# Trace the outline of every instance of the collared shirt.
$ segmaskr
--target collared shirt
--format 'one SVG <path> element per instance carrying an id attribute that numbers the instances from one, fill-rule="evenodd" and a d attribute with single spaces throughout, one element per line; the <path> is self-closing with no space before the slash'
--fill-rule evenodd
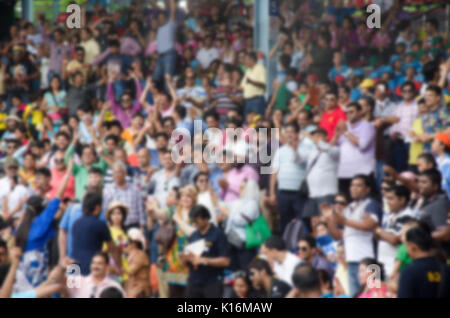
<path id="1" fill-rule="evenodd" d="M 52 41 L 51 40 L 49 45 L 50 47 L 50 71 L 52 71 L 56 73 L 61 74 L 62 70 L 62 64 L 64 57 L 70 57 L 71 52 L 71 48 L 69 45 L 63 44 L 59 44 L 59 46 L 56 42 Z"/>
<path id="2" fill-rule="evenodd" d="M 177 95 L 180 99 L 184 96 L 186 96 L 191 98 L 198 102 L 202 102 L 206 100 L 207 96 L 207 93 L 204 88 L 200 86 L 196 86 L 189 88 L 187 86 L 185 87 L 177 90 Z M 185 101 L 180 104 L 187 109 L 190 109 L 193 105 L 189 102 Z"/>
<path id="3" fill-rule="evenodd" d="M 133 115 L 141 111 L 142 110 L 142 106 L 138 100 L 137 100 L 129 111 L 127 111 L 120 105 L 116 102 L 115 97 L 113 86 L 113 83 L 108 83 L 107 88 L 107 100 L 112 103 L 111 109 L 114 114 L 115 118 L 121 123 L 123 129 L 130 128 Z M 141 83 L 137 79 L 136 84 L 137 91 L 136 96 L 140 96 L 142 93 L 142 87 Z"/>
<path id="4" fill-rule="evenodd" d="M 439 107 L 434 110 L 427 112 L 422 118 L 422 125 L 425 133 L 430 134 L 434 134 L 442 131 L 449 126 L 450 120 L 450 112 L 447 107 Z M 431 150 L 431 144 L 427 143 L 425 146 L 426 150 Z"/>
<path id="5" fill-rule="evenodd" d="M 352 126 L 349 122 L 348 125 L 348 132 L 359 138 L 359 145 L 358 147 L 351 143 L 345 135 L 340 136 L 338 143 L 340 147 L 340 159 L 338 171 L 338 177 L 348 179 L 360 174 L 370 175 L 375 169 L 375 140 L 376 132 L 374 126 L 370 123 L 364 120 L 361 120 Z"/>
<path id="6" fill-rule="evenodd" d="M 125 298 L 125 293 L 121 285 L 111 278 L 107 276 L 99 283 L 95 284 L 93 280 L 91 275 L 87 276 L 82 276 L 80 282 L 80 288 L 75 288 L 71 289 L 72 294 L 74 298 L 100 298 L 101 293 L 105 290 L 109 288 L 113 287 L 119 290 Z"/>
<path id="7" fill-rule="evenodd" d="M 80 46 L 84 48 L 85 52 L 85 62 L 89 64 L 100 54 L 100 47 L 97 41 L 93 38 L 92 38 L 88 40 L 80 43 Z"/>
<path id="8" fill-rule="evenodd" d="M 396 104 L 393 102 L 388 98 L 387 97 L 384 101 L 376 100 L 374 112 L 374 117 L 378 118 L 389 117 L 393 116 L 394 115 L 394 111 L 396 108 Z M 389 135 L 390 133 L 390 128 L 384 130 L 384 135 Z"/>
<path id="9" fill-rule="evenodd" d="M 278 278 L 288 284 L 292 287 L 293 285 L 292 276 L 297 265 L 301 263 L 301 259 L 299 258 L 294 254 L 290 252 L 286 252 L 286 256 L 283 262 L 281 263 L 280 263 L 276 261 L 274 263 L 274 272 Z"/>
<path id="10" fill-rule="evenodd" d="M 153 174 L 150 180 L 150 184 L 149 186 L 150 192 L 153 192 L 153 196 L 155 197 L 159 204 L 161 208 L 165 208 L 167 206 L 166 199 L 170 191 L 175 187 L 180 187 L 180 179 L 172 173 L 168 178 L 165 169 L 163 168 Z"/>
<path id="11" fill-rule="evenodd" d="M 398 133 L 401 135 L 405 142 L 409 143 L 412 141 L 409 133 L 414 122 L 418 116 L 418 106 L 416 101 L 410 102 L 412 103 L 407 103 L 403 101 L 396 107 L 393 113 L 394 116 L 399 117 L 400 121 L 391 127 L 391 133 Z"/>
<path id="12" fill-rule="evenodd" d="M 255 82 L 262 83 L 267 83 L 267 71 L 263 65 L 257 63 L 253 68 L 247 70 L 241 82 L 241 87 L 243 88 L 244 98 L 247 99 L 264 96 L 266 89 L 255 86 L 251 84 L 247 83 L 247 78 Z"/>
<path id="13" fill-rule="evenodd" d="M 219 53 L 218 49 L 214 47 L 209 48 L 205 48 L 205 47 L 198 51 L 198 52 L 196 57 L 200 64 L 203 69 L 207 69 L 211 64 L 213 61 L 219 59 L 220 54 Z"/>
<path id="14" fill-rule="evenodd" d="M 111 203 L 115 201 L 121 202 L 123 204 L 128 207 L 129 211 L 125 224 L 127 225 L 138 224 L 142 226 L 146 225 L 146 218 L 141 193 L 136 185 L 132 183 L 126 183 L 125 187 L 121 188 L 114 183 L 110 185 L 105 187 L 103 191 L 103 209 L 106 211 Z"/>
<path id="15" fill-rule="evenodd" d="M 169 22 L 159 28 L 158 27 L 157 36 L 157 49 L 159 54 L 163 54 L 173 49 L 174 49 L 175 36 L 177 25 L 175 21 L 169 21 Z"/>
<path id="16" fill-rule="evenodd" d="M 337 107 L 331 111 L 327 110 L 323 113 L 320 124 L 319 126 L 327 131 L 328 135 L 328 141 L 331 141 L 333 139 L 337 125 L 342 121 L 346 121 L 346 113 L 339 107 Z"/>
<path id="17" fill-rule="evenodd" d="M 246 180 L 252 180 L 258 183 L 259 181 L 259 176 L 255 169 L 254 169 L 248 165 L 245 165 L 240 169 L 235 168 L 226 173 L 226 179 L 228 183 L 228 189 L 220 191 L 220 196 L 225 202 L 229 202 L 237 199 L 240 197 L 239 190 L 242 183 Z"/>

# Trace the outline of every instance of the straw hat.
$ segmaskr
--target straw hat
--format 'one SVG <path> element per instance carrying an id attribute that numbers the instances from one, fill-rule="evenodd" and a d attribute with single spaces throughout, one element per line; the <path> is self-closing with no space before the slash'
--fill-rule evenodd
<path id="1" fill-rule="evenodd" d="M 129 208 L 125 205 L 122 203 L 118 201 L 113 201 L 109 206 L 106 212 L 106 216 L 105 214 L 107 221 L 110 217 L 110 215 L 114 209 L 119 208 L 123 209 L 125 212 L 125 217 L 127 216 L 129 212 Z"/>
<path id="2" fill-rule="evenodd" d="M 135 241 L 139 242 L 143 245 L 141 246 L 145 246 L 145 237 L 141 230 L 137 228 L 132 228 L 128 230 L 127 235 L 130 241 Z"/>

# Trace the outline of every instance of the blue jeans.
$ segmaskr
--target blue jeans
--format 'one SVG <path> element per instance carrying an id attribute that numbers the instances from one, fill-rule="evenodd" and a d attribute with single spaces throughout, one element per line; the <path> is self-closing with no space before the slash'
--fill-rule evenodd
<path id="1" fill-rule="evenodd" d="M 359 274 L 359 263 L 357 262 L 349 262 L 348 265 L 348 272 L 350 297 L 354 297 L 354 296 L 358 291 L 360 289 Z"/>
<path id="2" fill-rule="evenodd" d="M 408 168 L 408 162 L 409 150 L 410 144 L 406 143 L 402 140 L 398 140 L 393 142 L 393 162 L 395 170 L 400 173 L 406 171 Z"/>
<path id="3" fill-rule="evenodd" d="M 299 191 L 278 191 L 277 196 L 277 204 L 278 212 L 280 216 L 280 225 L 281 235 L 283 235 L 284 231 L 287 226 L 292 220 L 296 218 L 301 219 L 302 217 L 302 212 L 304 201 L 301 196 Z"/>
<path id="4" fill-rule="evenodd" d="M 168 90 L 167 84 L 165 80 L 165 74 L 170 74 L 172 77 L 175 73 L 177 55 L 177 52 L 174 50 L 172 50 L 162 54 L 160 54 L 153 75 L 153 79 L 155 82 L 159 82 L 164 81 L 166 89 Z"/>
<path id="5" fill-rule="evenodd" d="M 254 112 L 263 116 L 265 111 L 266 106 L 266 102 L 264 97 L 262 95 L 261 97 L 257 97 L 245 100 L 244 115 L 245 120 L 246 120 L 247 114 L 251 112 Z"/>

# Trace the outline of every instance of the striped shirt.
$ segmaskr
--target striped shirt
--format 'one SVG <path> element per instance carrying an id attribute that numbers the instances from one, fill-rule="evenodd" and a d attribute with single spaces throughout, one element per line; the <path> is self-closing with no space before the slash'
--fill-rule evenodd
<path id="1" fill-rule="evenodd" d="M 229 97 L 228 96 L 225 87 L 218 87 L 214 92 L 212 97 L 214 101 L 217 101 L 216 111 L 220 114 L 225 114 L 230 111 L 233 110 L 238 110 L 241 105 L 240 105 L 236 103 Z M 231 94 L 237 97 L 241 97 L 242 99 L 243 95 L 242 92 L 233 89 L 230 93 Z"/>

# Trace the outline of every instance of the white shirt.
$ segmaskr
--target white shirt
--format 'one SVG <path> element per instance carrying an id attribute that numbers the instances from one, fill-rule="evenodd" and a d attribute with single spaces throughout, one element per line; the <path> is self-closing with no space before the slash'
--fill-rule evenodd
<path id="1" fill-rule="evenodd" d="M 203 48 L 197 52 L 197 59 L 199 62 L 202 68 L 204 69 L 208 68 L 213 61 L 217 59 L 219 59 L 219 54 L 220 56 L 218 49 L 214 47 L 212 47 L 208 49 L 207 48 Z"/>
<path id="2" fill-rule="evenodd" d="M 301 260 L 295 255 L 293 253 L 287 252 L 285 259 L 282 264 L 276 261 L 275 262 L 274 267 L 274 271 L 276 275 L 279 279 L 284 281 L 290 285 L 291 286 L 293 286 L 292 276 L 297 265 L 301 263 Z"/>
<path id="3" fill-rule="evenodd" d="M 26 201 L 29 197 L 31 193 L 30 193 L 29 189 L 22 185 L 16 185 L 11 192 L 10 179 L 7 177 L 5 177 L 0 180 L 0 205 L 3 209 L 3 201 L 6 195 L 8 198 L 8 211 L 10 212 L 18 207 L 18 206 L 22 201 L 26 204 Z M 25 204 L 22 209 L 14 215 L 14 219 L 18 218 L 23 213 Z"/>
<path id="4" fill-rule="evenodd" d="M 211 196 L 209 192 L 210 191 L 204 191 L 206 192 L 199 193 L 197 199 L 197 203 L 198 205 L 202 205 L 206 207 L 210 213 L 211 218 L 209 222 L 217 226 L 217 209 L 214 207 Z"/>

